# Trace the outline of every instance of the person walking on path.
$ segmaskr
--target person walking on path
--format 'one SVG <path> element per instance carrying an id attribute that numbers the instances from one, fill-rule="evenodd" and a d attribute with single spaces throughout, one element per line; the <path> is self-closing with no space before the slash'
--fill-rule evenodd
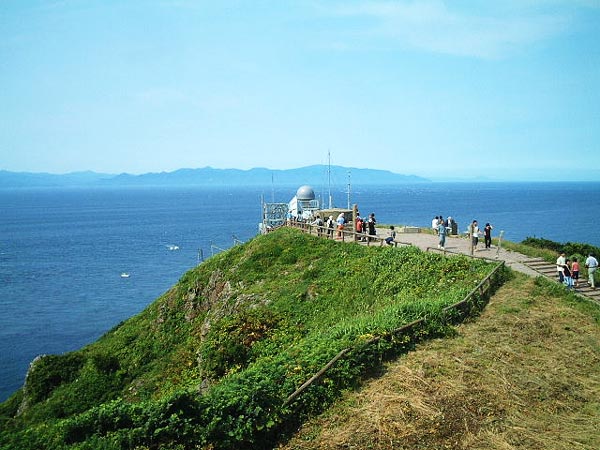
<path id="1" fill-rule="evenodd" d="M 595 280 L 594 275 L 598 267 L 598 261 L 591 252 L 586 260 L 585 265 L 588 270 L 588 281 L 589 285 L 592 289 L 596 289 L 595 284 Z"/>
<path id="2" fill-rule="evenodd" d="M 443 222 L 444 221 L 440 221 L 437 230 L 439 237 L 438 249 L 445 250 L 445 242 L 447 231 L 446 227 Z"/>
<path id="3" fill-rule="evenodd" d="M 574 285 L 576 287 L 578 287 L 578 283 L 580 270 L 580 266 L 577 258 L 573 258 L 573 260 L 571 268 Z"/>
<path id="4" fill-rule="evenodd" d="M 484 236 L 485 248 L 490 250 L 492 241 L 491 236 L 491 232 L 493 228 L 490 223 L 486 223 L 485 227 L 484 228 Z"/>
<path id="5" fill-rule="evenodd" d="M 571 268 L 570 264 L 571 264 L 569 259 L 566 259 L 566 261 L 563 267 L 563 273 L 564 283 L 568 290 L 571 290 L 573 287 L 573 282 Z"/>
<path id="6" fill-rule="evenodd" d="M 477 220 L 473 220 L 469 227 L 469 234 L 471 239 L 472 251 L 476 251 L 478 243 L 479 235 L 480 230 L 479 229 Z"/>
<path id="7" fill-rule="evenodd" d="M 556 261 L 556 266 L 558 278 L 560 283 L 564 283 L 564 265 L 566 264 L 566 260 L 565 253 L 563 252 L 562 251 Z"/>

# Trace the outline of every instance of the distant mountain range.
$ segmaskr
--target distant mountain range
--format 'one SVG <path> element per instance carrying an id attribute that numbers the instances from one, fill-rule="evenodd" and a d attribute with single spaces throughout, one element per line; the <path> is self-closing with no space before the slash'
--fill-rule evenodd
<path id="1" fill-rule="evenodd" d="M 273 183 L 279 185 L 326 185 L 329 178 L 336 185 L 351 183 L 356 185 L 428 182 L 428 179 L 412 175 L 403 175 L 384 170 L 350 168 L 339 166 L 314 165 L 295 169 L 277 170 L 262 168 L 255 168 L 247 170 L 233 169 L 217 169 L 209 167 L 194 169 L 181 169 L 171 172 L 150 173 L 135 175 L 125 173 L 116 175 L 91 172 L 75 172 L 61 175 L 44 173 L 13 172 L 0 170 L 0 188 L 32 187 L 139 186 L 213 186 L 244 185 L 267 186 Z"/>

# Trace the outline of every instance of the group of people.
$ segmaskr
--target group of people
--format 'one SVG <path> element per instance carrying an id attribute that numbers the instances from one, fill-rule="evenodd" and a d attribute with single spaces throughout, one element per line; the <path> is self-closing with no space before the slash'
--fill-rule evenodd
<path id="1" fill-rule="evenodd" d="M 568 259 L 563 251 L 556 260 L 556 265 L 559 282 L 566 285 L 568 289 L 579 286 L 580 265 L 577 258 Z M 598 267 L 598 261 L 593 254 L 590 253 L 585 262 L 585 266 L 588 272 L 588 284 L 592 289 L 596 289 L 594 275 Z"/>
<path id="2" fill-rule="evenodd" d="M 579 286 L 580 265 L 577 258 L 567 259 L 564 252 L 559 255 L 556 261 L 557 272 L 559 281 L 564 284 L 570 289 Z M 334 230 L 337 226 L 337 234 L 340 238 L 347 221 L 344 213 L 342 211 L 335 220 L 331 214 L 325 224 L 318 214 L 312 224 L 317 226 L 317 231 L 320 236 L 325 228 L 329 238 L 333 237 Z M 477 220 L 473 220 L 469 226 L 468 233 L 471 239 L 473 249 L 476 250 L 478 245 L 480 236 L 484 238 L 485 249 L 490 249 L 492 240 L 491 235 L 494 226 L 487 222 L 481 231 Z M 435 217 L 432 221 L 432 228 L 439 237 L 438 248 L 444 250 L 446 237 L 452 229 L 452 224 L 455 223 L 452 217 L 445 219 L 441 215 Z M 376 221 L 374 213 L 369 214 L 368 218 L 362 218 L 358 211 L 354 225 L 356 233 L 365 234 L 372 236 L 376 235 Z M 592 289 L 596 289 L 594 277 L 598 267 L 598 261 L 591 252 L 584 263 L 588 273 L 588 284 Z M 390 226 L 389 236 L 384 241 L 389 245 L 394 245 L 396 234 L 394 226 Z"/>
<path id="3" fill-rule="evenodd" d="M 472 246 L 475 251 L 477 248 L 481 234 L 483 234 L 484 240 L 485 249 L 488 250 L 491 248 L 491 243 L 492 241 L 491 234 L 493 227 L 490 223 L 486 223 L 484 228 L 481 231 L 477 220 L 473 220 L 469 227 L 468 232 L 472 240 Z"/>
<path id="4" fill-rule="evenodd" d="M 317 235 L 321 237 L 325 229 L 327 232 L 328 238 L 332 238 L 334 231 L 337 222 L 338 224 L 338 233 L 341 233 L 340 229 L 343 229 L 343 224 L 345 223 L 345 219 L 342 218 L 341 225 L 339 215 L 336 222 L 330 214 L 325 223 L 323 220 L 320 215 L 316 215 L 315 220 L 311 224 L 317 226 Z"/>
<path id="5" fill-rule="evenodd" d="M 477 220 L 473 220 L 469 226 L 468 233 L 471 239 L 473 249 L 476 250 L 478 245 L 480 236 L 483 234 L 484 239 L 485 249 L 490 249 L 492 240 L 491 234 L 493 227 L 490 223 L 486 223 L 484 228 L 481 231 Z M 432 229 L 439 237 L 438 249 L 445 250 L 445 245 L 446 237 L 454 227 L 452 225 L 456 223 L 452 217 L 445 219 L 444 219 L 442 215 L 434 217 L 432 220 Z"/>
<path id="6" fill-rule="evenodd" d="M 432 227 L 433 231 L 437 234 L 439 230 L 439 227 L 442 226 L 446 228 L 446 234 L 447 234 L 452 230 L 453 226 L 455 223 L 454 219 L 450 216 L 448 216 L 446 220 L 442 215 L 438 216 L 435 216 L 432 220 Z"/>
<path id="7" fill-rule="evenodd" d="M 357 233 L 366 234 L 372 236 L 376 235 L 376 224 L 377 222 L 374 213 L 370 213 L 367 219 L 361 218 L 360 212 L 357 212 L 356 220 L 355 225 L 355 230 Z"/>
<path id="8" fill-rule="evenodd" d="M 347 224 L 347 220 L 344 212 L 340 212 L 336 219 L 331 214 L 324 223 L 320 215 L 316 216 L 314 221 L 310 224 L 317 226 L 317 233 L 320 237 L 326 228 L 328 237 L 332 239 L 335 230 L 337 229 L 337 237 L 341 238 L 343 230 L 344 230 Z M 366 219 L 362 218 L 359 212 L 357 212 L 356 221 L 354 225 L 357 233 L 372 235 L 376 235 L 376 223 L 375 214 L 371 213 Z"/>

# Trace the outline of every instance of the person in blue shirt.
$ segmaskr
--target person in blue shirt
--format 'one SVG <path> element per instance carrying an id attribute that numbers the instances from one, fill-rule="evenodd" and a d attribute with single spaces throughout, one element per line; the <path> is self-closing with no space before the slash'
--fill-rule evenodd
<path id="1" fill-rule="evenodd" d="M 438 236 L 439 234 L 439 240 L 438 249 L 445 250 L 445 242 L 447 230 L 445 225 L 444 224 L 442 220 L 438 225 L 437 230 Z"/>

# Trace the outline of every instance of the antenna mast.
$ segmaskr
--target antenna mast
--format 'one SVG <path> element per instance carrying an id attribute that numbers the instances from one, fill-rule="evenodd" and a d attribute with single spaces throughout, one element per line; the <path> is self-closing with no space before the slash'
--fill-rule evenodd
<path id="1" fill-rule="evenodd" d="M 328 151 L 328 180 L 329 200 L 329 209 L 332 209 L 332 204 L 331 185 L 331 164 L 330 151 Z"/>
<path id="2" fill-rule="evenodd" d="M 350 180 L 351 176 L 351 172 L 352 171 L 348 170 L 348 176 L 347 195 L 347 209 L 350 209 L 350 203 L 351 185 Z"/>

